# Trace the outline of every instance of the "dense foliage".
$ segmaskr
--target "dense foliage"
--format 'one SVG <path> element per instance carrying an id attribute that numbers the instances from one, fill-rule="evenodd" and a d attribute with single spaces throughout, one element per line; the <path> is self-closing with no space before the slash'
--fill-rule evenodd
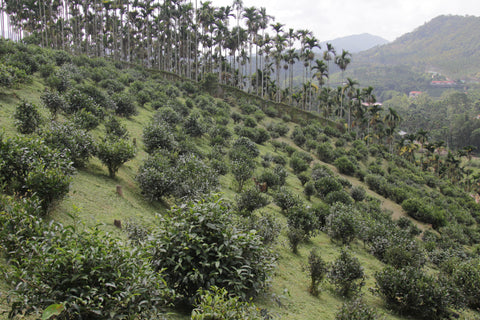
<path id="1" fill-rule="evenodd" d="M 41 312 L 52 304 L 61 304 L 64 309 L 57 319 L 108 319 L 131 318 L 138 316 L 155 316 L 168 301 L 170 295 L 159 273 L 153 271 L 144 254 L 140 251 L 129 248 L 97 229 L 77 231 L 73 228 L 66 228 L 56 223 L 48 223 L 37 217 L 39 208 L 38 203 L 24 199 L 18 201 L 2 196 L 0 200 L 1 246 L 9 260 L 9 268 L 5 275 L 7 281 L 13 289 L 10 294 L 13 301 L 10 317 L 23 313 Z"/>
<path id="2" fill-rule="evenodd" d="M 159 227 L 159 231 L 155 233 L 149 242 L 152 252 L 152 264 L 156 270 L 163 271 L 167 285 L 191 304 L 199 289 L 207 289 L 214 285 L 220 287 L 225 288 L 231 293 L 244 299 L 257 295 L 264 289 L 273 267 L 273 253 L 263 245 L 260 238 L 255 231 L 246 230 L 234 223 L 232 214 L 226 206 L 218 199 L 209 199 L 172 208 Z"/>
<path id="3" fill-rule="evenodd" d="M 39 138 L 29 137 L 18 137 L 10 139 L 5 139 L 0 133 L 0 184 L 2 191 L 9 194 L 36 195 L 41 201 L 41 206 L 45 211 L 53 205 L 55 201 L 64 197 L 68 192 L 72 174 L 74 170 L 69 158 L 61 151 L 48 147 L 44 141 Z"/>

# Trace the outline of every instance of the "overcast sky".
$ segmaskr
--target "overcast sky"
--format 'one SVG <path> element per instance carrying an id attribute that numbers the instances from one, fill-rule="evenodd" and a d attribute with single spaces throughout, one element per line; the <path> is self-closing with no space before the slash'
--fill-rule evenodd
<path id="1" fill-rule="evenodd" d="M 412 31 L 435 17 L 443 14 L 480 16 L 480 0 L 255 0 L 243 0 L 244 7 L 254 6 L 258 8 L 263 7 L 267 8 L 267 13 L 275 17 L 275 21 L 285 24 L 287 28 L 312 30 L 317 38 L 321 41 L 325 41 L 354 34 L 368 33 L 380 36 L 391 41 L 404 34 Z M 232 4 L 234 0 L 212 0 L 213 5 L 218 7 Z"/>

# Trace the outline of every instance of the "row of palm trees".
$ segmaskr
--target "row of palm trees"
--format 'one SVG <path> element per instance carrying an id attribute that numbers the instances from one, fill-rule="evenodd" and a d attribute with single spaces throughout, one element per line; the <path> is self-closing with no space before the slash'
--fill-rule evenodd
<path id="1" fill-rule="evenodd" d="M 265 8 L 243 7 L 242 0 L 234 0 L 231 6 L 214 7 L 210 1 L 200 2 L 188 0 L 1 0 L 2 20 L 7 13 L 9 24 L 44 47 L 67 50 L 79 54 L 112 58 L 129 62 L 139 62 L 146 66 L 176 73 L 199 81 L 204 73 L 217 73 L 221 82 L 273 100 L 299 104 L 304 108 L 312 108 L 313 104 L 319 101 L 320 90 L 328 79 L 332 61 L 344 72 L 351 60 L 351 55 L 347 51 L 337 54 L 329 43 L 323 52 L 323 59 L 317 59 L 314 51 L 320 49 L 319 40 L 308 30 L 288 29 L 267 13 Z M 301 85 L 296 87 L 294 77 L 294 65 L 303 65 Z"/>

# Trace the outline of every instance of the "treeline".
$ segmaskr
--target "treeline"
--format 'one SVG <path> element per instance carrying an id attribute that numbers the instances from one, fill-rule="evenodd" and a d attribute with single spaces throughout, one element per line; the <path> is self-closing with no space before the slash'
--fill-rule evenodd
<path id="1" fill-rule="evenodd" d="M 420 131 L 426 131 L 425 142 L 442 142 L 443 146 L 453 150 L 459 150 L 471 146 L 478 151 L 480 147 L 480 120 L 477 118 L 480 113 L 480 104 L 478 101 L 478 93 L 474 91 L 468 93 L 464 93 L 451 90 L 444 93 L 440 99 L 433 99 L 427 94 L 423 94 L 417 98 L 413 99 L 409 99 L 404 95 L 395 95 L 392 99 L 385 101 L 385 106 L 395 107 L 398 111 L 403 120 L 400 128 L 410 134 L 415 134 Z"/>

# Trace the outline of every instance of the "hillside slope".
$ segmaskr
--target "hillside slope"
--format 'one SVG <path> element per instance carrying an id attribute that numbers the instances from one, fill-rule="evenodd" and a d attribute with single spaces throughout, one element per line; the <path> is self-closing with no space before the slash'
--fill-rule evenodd
<path id="1" fill-rule="evenodd" d="M 365 274 L 365 286 L 358 288 L 368 306 L 374 308 L 387 319 L 407 319 L 391 310 L 384 298 L 369 289 L 376 286 L 376 276 L 388 265 L 411 266 L 437 276 L 448 257 L 475 258 L 470 249 L 480 238 L 477 226 L 478 208 L 463 190 L 428 170 L 423 171 L 406 159 L 391 153 L 381 140 L 367 144 L 330 122 L 323 121 L 318 115 L 280 104 L 273 103 L 214 82 L 169 81 L 167 73 L 141 68 L 129 68 L 107 60 L 65 55 L 69 63 L 54 64 L 52 51 L 27 46 L 52 66 L 50 74 L 32 73 L 29 82 L 3 90 L 0 96 L 2 126 L 5 130 L 0 150 L 6 162 L 12 153 L 6 141 L 28 140 L 32 137 L 46 138 L 51 126 L 64 123 L 87 132 L 100 144 L 106 140 L 107 122 L 116 118 L 118 127 L 125 126 L 127 134 L 120 138 L 136 144 L 136 156 L 122 166 L 113 178 L 96 153 L 89 154 L 85 165 L 78 167 L 65 198 L 48 209 L 47 220 L 59 222 L 76 230 L 98 228 L 108 232 L 151 258 L 151 251 L 134 242 L 126 242 L 131 232 L 128 222 L 153 235 L 158 234 L 175 211 L 169 212 L 170 207 L 184 208 L 188 198 L 207 198 L 210 191 L 219 193 L 232 213 L 235 229 L 246 230 L 263 241 L 264 247 L 276 254 L 277 259 L 269 287 L 253 301 L 275 319 L 333 319 L 343 303 L 349 303 L 333 282 L 323 281 L 318 297 L 309 293 L 310 278 L 306 271 L 310 252 L 315 249 L 331 267 L 345 246 L 357 258 Z M 36 104 L 44 121 L 37 131 L 28 135 L 19 133 L 13 118 L 23 100 Z M 137 178 L 148 160 L 159 155 L 162 169 L 147 177 L 173 173 L 165 190 L 160 184 L 149 190 Z M 65 103 L 55 119 L 43 98 L 47 88 L 51 88 L 65 83 L 66 89 L 58 94 Z M 212 187 L 205 192 L 195 189 L 204 181 L 196 180 L 198 164 L 213 175 Z M 2 196 L 24 186 L 20 183 L 13 184 L 2 174 Z M 0 312 L 9 309 L 5 291 L 16 288 L 1 282 Z M 189 319 L 189 311 L 178 304 L 168 317 L 174 319 Z M 439 310 L 430 307 L 427 312 L 444 314 L 457 306 L 443 300 L 445 291 L 439 291 L 441 303 L 449 303 Z M 400 205 L 408 199 L 418 206 L 410 211 L 422 224 L 407 216 Z M 299 229 L 303 231 L 296 254 L 291 243 Z M 469 309 L 460 311 L 465 319 L 472 318 L 476 312 Z M 430 277 L 428 289 L 443 290 Z M 120 107 L 128 105 L 134 110 L 126 116 Z M 179 270 L 164 270 L 163 275 L 177 275 Z M 248 160 L 235 153 L 239 150 L 248 152 Z M 242 161 L 248 165 L 247 175 L 240 170 Z M 114 225 L 115 219 L 123 222 L 121 230 Z M 274 235 L 271 243 L 265 242 L 269 232 Z M 2 270 L 12 268 L 2 259 Z M 428 236 L 423 242 L 418 227 Z M 176 265 L 183 268 L 190 256 Z M 181 245 L 180 251 L 189 250 L 190 245 Z M 148 134 L 155 131 L 158 135 L 148 138 Z M 148 193 L 159 189 L 159 195 Z M 10 170 L 2 164 L 0 170 Z M 221 247 L 214 242 L 212 248 Z M 249 207 L 252 202 L 259 206 Z"/>

